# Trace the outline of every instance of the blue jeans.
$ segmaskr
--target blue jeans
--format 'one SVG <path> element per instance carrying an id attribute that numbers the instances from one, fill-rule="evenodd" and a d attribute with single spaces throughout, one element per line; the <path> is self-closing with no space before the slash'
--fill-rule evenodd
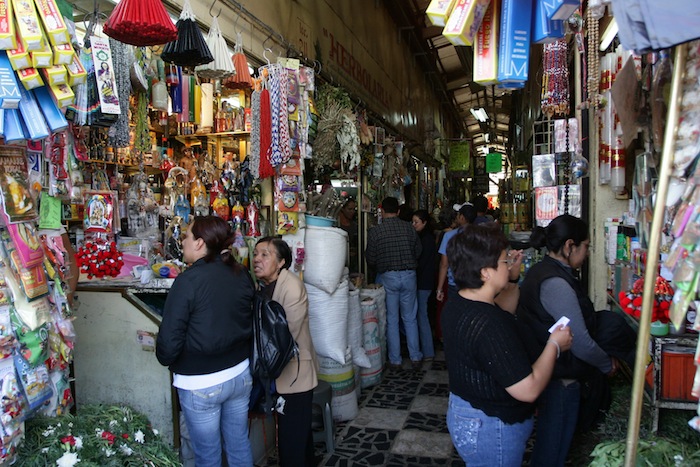
<path id="1" fill-rule="evenodd" d="M 248 435 L 248 410 L 252 381 L 251 372 L 247 368 L 243 373 L 228 381 L 208 388 L 196 390 L 186 390 L 178 388 L 178 393 L 195 456 L 196 467 L 218 467 L 222 465 L 222 438 L 229 466 L 249 467 L 253 465 L 251 447 Z"/>
<path id="2" fill-rule="evenodd" d="M 489 416 L 455 394 L 450 393 L 447 415 L 447 424 L 453 444 L 461 457 L 469 467 L 520 467 L 528 438 L 532 432 L 533 424 L 532 416 L 522 423 L 507 424 L 498 418 Z"/>
<path id="3" fill-rule="evenodd" d="M 432 358 L 435 356 L 432 330 L 428 318 L 428 300 L 433 290 L 425 290 L 419 289 L 417 292 L 417 320 L 420 343 L 420 348 L 424 358 Z"/>
<path id="4" fill-rule="evenodd" d="M 382 273 L 381 280 L 386 292 L 387 326 L 387 337 L 388 357 L 391 364 L 402 364 L 401 352 L 399 328 L 399 317 L 403 322 L 410 358 L 413 362 L 422 360 L 416 317 L 416 293 L 417 287 L 415 270 L 408 270 L 404 271 L 386 271 Z"/>
<path id="5" fill-rule="evenodd" d="M 558 378 L 550 382 L 540 397 L 538 404 L 536 432 L 535 443 L 531 460 L 531 466 L 553 467 L 564 466 L 575 430 L 578 417 L 581 387 L 578 380 L 566 386 Z"/>

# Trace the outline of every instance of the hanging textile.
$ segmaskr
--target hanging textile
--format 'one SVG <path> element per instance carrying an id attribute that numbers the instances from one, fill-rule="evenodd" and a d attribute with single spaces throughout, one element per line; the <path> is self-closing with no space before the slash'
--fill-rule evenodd
<path id="1" fill-rule="evenodd" d="M 260 94 L 260 152 L 259 175 L 260 179 L 274 176 L 275 172 L 270 162 L 271 138 L 271 105 L 270 92 L 265 87 Z"/>
<path id="2" fill-rule="evenodd" d="M 256 83 L 256 88 L 251 95 L 251 106 L 252 122 L 250 138 L 249 165 L 251 174 L 254 180 L 260 179 L 259 171 L 260 163 L 260 119 L 256 116 L 260 116 L 260 101 L 261 93 Z"/>
<path id="3" fill-rule="evenodd" d="M 285 68 L 287 67 L 279 66 L 279 78 L 280 97 L 278 127 L 279 125 L 279 143 L 281 158 L 280 163 L 285 163 L 289 161 L 291 157 L 290 135 L 289 124 L 288 101 L 288 82 L 289 84 L 288 74 L 290 71 Z"/>
<path id="4" fill-rule="evenodd" d="M 248 89 L 252 88 L 252 81 L 249 70 L 247 60 L 243 51 L 242 42 L 242 36 L 239 31 L 236 35 L 236 40 L 233 57 L 231 57 L 235 70 L 235 74 L 224 80 L 223 85 L 230 89 Z"/>
<path id="5" fill-rule="evenodd" d="M 130 67 L 133 57 L 129 46 L 111 37 L 109 41 L 113 56 L 114 72 L 117 90 L 117 94 L 123 96 L 127 96 L 131 93 Z M 117 148 L 129 147 L 130 143 L 129 112 L 129 99 L 124 98 L 119 101 L 121 112 L 117 119 L 116 123 L 110 127 L 109 134 L 109 142 L 110 146 Z"/>
<path id="6" fill-rule="evenodd" d="M 281 89 L 281 81 L 280 77 L 281 73 L 279 65 L 268 65 L 269 74 L 269 78 L 268 82 L 269 86 L 271 109 L 271 133 L 270 162 L 274 168 L 282 163 L 282 155 L 280 143 L 280 110 L 282 94 Z"/>

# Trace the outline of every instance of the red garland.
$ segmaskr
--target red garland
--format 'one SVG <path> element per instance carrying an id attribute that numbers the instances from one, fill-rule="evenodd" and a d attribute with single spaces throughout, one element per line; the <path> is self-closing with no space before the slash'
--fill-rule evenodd
<path id="1" fill-rule="evenodd" d="M 270 162 L 271 138 L 272 125 L 271 120 L 271 111 L 270 94 L 267 89 L 262 89 L 260 96 L 260 153 L 259 176 L 261 180 L 275 175 L 275 171 Z"/>
<path id="2" fill-rule="evenodd" d="M 117 247 L 114 241 L 109 242 L 99 241 L 88 241 L 80 248 L 76 254 L 76 261 L 81 273 L 87 274 L 88 278 L 92 279 L 93 277 L 102 278 L 106 276 L 114 277 L 118 276 L 124 263 L 122 253 Z"/>

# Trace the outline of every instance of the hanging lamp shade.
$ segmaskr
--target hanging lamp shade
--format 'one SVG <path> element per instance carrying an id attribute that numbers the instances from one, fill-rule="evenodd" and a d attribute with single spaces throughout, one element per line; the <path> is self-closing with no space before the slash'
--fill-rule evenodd
<path id="1" fill-rule="evenodd" d="M 206 64 L 198 66 L 195 71 L 200 77 L 208 79 L 220 79 L 225 78 L 235 73 L 235 70 L 232 62 L 229 58 L 228 48 L 225 40 L 221 33 L 220 27 L 218 21 L 217 16 L 213 16 L 211 26 L 207 37 L 206 42 L 213 56 L 214 60 Z"/>
<path id="2" fill-rule="evenodd" d="M 160 0 L 121 0 L 116 6 L 103 28 L 105 33 L 110 37 L 124 43 L 139 46 L 150 46 L 163 44 L 177 39 L 177 30 Z"/>
<path id="3" fill-rule="evenodd" d="M 212 62 L 214 59 L 208 45 L 195 21 L 195 17 L 192 11 L 189 0 L 185 0 L 180 17 L 176 24 L 177 32 L 177 38 L 173 41 L 165 45 L 161 57 L 164 61 L 185 67 L 194 67 Z"/>
<path id="4" fill-rule="evenodd" d="M 242 41 L 242 36 L 240 32 L 237 35 L 233 56 L 231 58 L 235 70 L 235 74 L 224 80 L 223 85 L 230 89 L 252 89 L 252 81 L 246 57 L 243 52 Z"/>

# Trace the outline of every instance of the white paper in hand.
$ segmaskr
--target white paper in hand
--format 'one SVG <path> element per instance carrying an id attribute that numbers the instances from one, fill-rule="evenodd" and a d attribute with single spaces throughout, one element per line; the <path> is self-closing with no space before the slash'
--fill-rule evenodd
<path id="1" fill-rule="evenodd" d="M 551 334 L 552 332 L 560 327 L 564 327 L 568 325 L 570 321 L 570 319 L 564 316 L 562 316 L 555 324 L 550 327 L 548 332 Z"/>

